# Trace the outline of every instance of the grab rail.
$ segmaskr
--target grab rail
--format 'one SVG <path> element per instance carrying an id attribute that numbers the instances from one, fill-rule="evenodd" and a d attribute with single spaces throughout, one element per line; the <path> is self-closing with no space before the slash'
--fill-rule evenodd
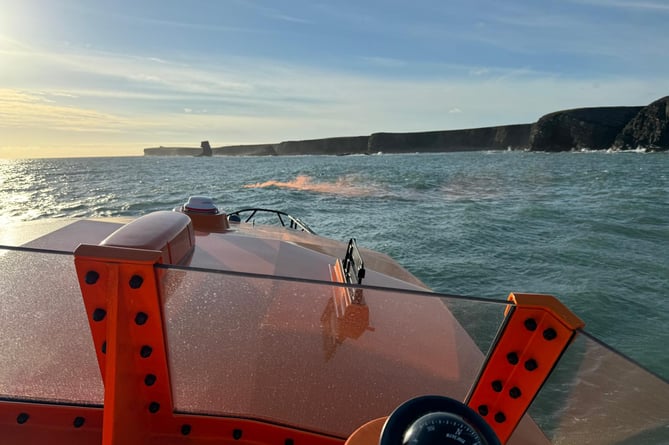
<path id="1" fill-rule="evenodd" d="M 230 218 L 235 215 L 241 219 L 241 214 L 252 213 L 243 221 L 248 223 L 252 221 L 258 213 L 268 213 L 276 215 L 282 227 L 286 227 L 285 217 L 288 221 L 288 228 L 296 230 L 298 229 L 312 234 L 316 233 L 306 224 L 297 218 L 290 215 L 282 211 L 272 209 L 256 208 L 245 208 L 229 213 L 227 217 L 230 222 L 235 220 Z"/>

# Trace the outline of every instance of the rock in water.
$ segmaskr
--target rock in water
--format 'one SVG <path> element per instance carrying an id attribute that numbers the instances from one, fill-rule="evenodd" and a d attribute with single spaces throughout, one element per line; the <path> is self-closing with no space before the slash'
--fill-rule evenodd
<path id="1" fill-rule="evenodd" d="M 212 156 L 212 150 L 209 141 L 202 141 L 201 143 L 201 147 L 202 151 L 201 156 Z"/>

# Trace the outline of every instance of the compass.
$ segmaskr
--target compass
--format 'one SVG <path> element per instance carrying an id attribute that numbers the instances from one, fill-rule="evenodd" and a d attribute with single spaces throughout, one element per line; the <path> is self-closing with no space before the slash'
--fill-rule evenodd
<path id="1" fill-rule="evenodd" d="M 422 396 L 408 401 L 399 406 L 388 418 L 381 432 L 380 445 L 500 445 L 499 440 L 490 426 L 475 412 L 461 402 L 447 397 L 437 396 Z"/>

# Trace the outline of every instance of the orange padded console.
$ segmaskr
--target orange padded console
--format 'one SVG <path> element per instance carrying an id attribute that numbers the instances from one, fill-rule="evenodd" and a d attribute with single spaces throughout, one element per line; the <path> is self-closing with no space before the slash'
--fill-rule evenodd
<path id="1" fill-rule="evenodd" d="M 162 262 L 168 264 L 181 264 L 191 252 L 194 246 L 195 240 L 193 225 L 190 218 L 182 213 L 167 211 L 159 211 L 144 216 L 133 221 L 118 229 L 100 243 L 101 246 L 106 246 L 159 251 L 163 252 Z"/>

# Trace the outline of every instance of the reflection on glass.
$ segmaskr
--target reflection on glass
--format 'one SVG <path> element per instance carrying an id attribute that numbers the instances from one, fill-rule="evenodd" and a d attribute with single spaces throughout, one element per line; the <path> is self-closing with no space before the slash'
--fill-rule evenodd
<path id="1" fill-rule="evenodd" d="M 353 340 L 357 339 L 367 331 L 374 331 L 369 322 L 370 319 L 369 308 L 364 300 L 362 289 L 339 288 L 334 287 L 333 290 L 333 297 L 327 300 L 325 308 L 321 317 L 321 324 L 323 339 L 323 348 L 326 360 L 330 360 L 335 353 L 338 346 L 342 344 L 347 337 Z"/>

